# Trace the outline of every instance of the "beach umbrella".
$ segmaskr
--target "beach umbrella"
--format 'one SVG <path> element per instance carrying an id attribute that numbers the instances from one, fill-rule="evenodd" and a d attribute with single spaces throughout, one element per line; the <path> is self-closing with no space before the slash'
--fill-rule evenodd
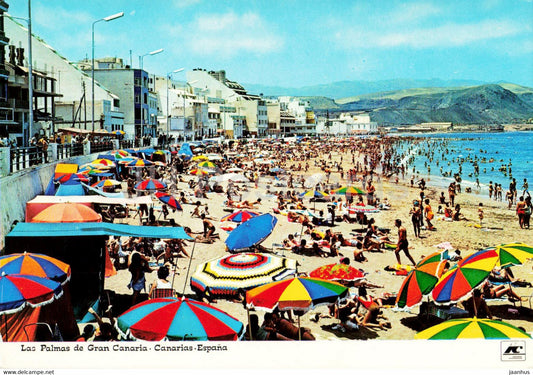
<path id="1" fill-rule="evenodd" d="M 208 160 L 208 157 L 205 155 L 197 155 L 191 158 L 192 161 L 203 161 Z"/>
<path id="2" fill-rule="evenodd" d="M 482 283 L 489 275 L 495 266 L 498 260 L 498 255 L 495 250 L 484 250 L 473 254 L 462 260 L 458 264 L 443 275 L 436 284 L 432 292 L 432 296 L 434 301 L 439 304 L 446 304 L 456 302 L 468 296 L 471 291 Z"/>
<path id="3" fill-rule="evenodd" d="M 177 201 L 175 197 L 167 193 L 161 192 L 156 192 L 155 195 L 160 201 L 166 204 L 179 211 L 183 211 L 181 204 Z"/>
<path id="4" fill-rule="evenodd" d="M 361 270 L 355 268 L 349 265 L 341 263 L 331 264 L 320 267 L 312 271 L 309 275 L 311 277 L 325 280 L 338 281 L 352 281 L 361 280 L 365 278 L 365 273 Z"/>
<path id="5" fill-rule="evenodd" d="M 31 222 L 53 223 L 68 222 L 102 222 L 102 217 L 91 208 L 85 205 L 77 203 L 56 203 L 46 208 L 40 212 L 31 219 Z"/>
<path id="6" fill-rule="evenodd" d="M 225 159 L 221 156 L 217 154 L 209 154 L 207 155 L 208 159 L 208 160 L 213 161 L 221 161 Z"/>
<path id="7" fill-rule="evenodd" d="M 60 283 L 49 279 L 32 275 L 28 275 L 14 274 L 10 275 L 2 273 L 0 277 L 0 314 L 10 314 L 18 311 L 29 305 L 33 307 L 44 305 L 51 302 L 62 295 L 62 288 Z"/>
<path id="8" fill-rule="evenodd" d="M 199 168 L 195 168 L 191 170 L 188 172 L 192 175 L 201 176 L 207 175 L 210 173 L 204 169 Z"/>
<path id="9" fill-rule="evenodd" d="M 235 341 L 241 338 L 244 332 L 244 325 L 236 319 L 223 311 L 202 302 L 186 298 L 157 298 L 143 302 L 132 307 L 117 318 L 116 326 L 120 334 L 125 338 L 134 340 L 159 341 L 165 340 L 176 341 L 190 340 L 195 341 Z"/>
<path id="10" fill-rule="evenodd" d="M 396 305 L 400 308 L 409 307 L 413 307 L 417 305 L 422 301 L 423 297 L 431 292 L 442 274 L 446 261 L 443 254 L 439 252 L 434 252 L 420 261 L 404 280 L 397 294 Z"/>
<path id="11" fill-rule="evenodd" d="M 510 324 L 502 321 L 486 319 L 479 319 L 475 317 L 473 318 L 452 319 L 431 327 L 415 335 L 416 339 L 444 340 L 465 339 L 496 339 L 500 340 L 504 339 L 521 338 L 532 338 L 529 334 Z"/>
<path id="12" fill-rule="evenodd" d="M 103 179 L 91 185 L 93 187 L 98 188 L 111 187 L 121 185 L 121 182 L 113 179 Z"/>
<path id="13" fill-rule="evenodd" d="M 271 255 L 267 255 L 256 253 L 241 253 L 228 255 L 216 259 L 199 265 L 191 278 L 191 287 L 195 290 L 215 296 L 224 295 L 237 296 L 241 290 L 248 290 L 264 284 L 282 279 L 296 272 L 297 265 L 295 260 Z"/>
<path id="14" fill-rule="evenodd" d="M 128 167 L 144 167 L 151 166 L 154 164 L 151 161 L 143 159 L 136 159 L 125 165 Z"/>
<path id="15" fill-rule="evenodd" d="M 220 220 L 223 221 L 228 221 L 240 223 L 244 222 L 250 219 L 259 215 L 261 214 L 259 213 L 254 211 L 246 210 L 239 210 L 225 216 Z"/>
<path id="16" fill-rule="evenodd" d="M 498 260 L 497 265 L 502 267 L 516 265 L 520 265 L 524 263 L 529 259 L 533 259 L 533 247 L 522 243 L 510 243 L 488 248 L 485 250 L 495 250 L 498 255 Z"/>
<path id="17" fill-rule="evenodd" d="M 230 251 L 234 251 L 246 249 L 259 244 L 271 234 L 277 222 L 277 218 L 269 214 L 263 214 L 252 218 L 242 223 L 233 230 L 228 237 L 225 242 Z"/>
<path id="18" fill-rule="evenodd" d="M 316 190 L 311 190 L 304 192 L 299 195 L 301 197 L 320 198 L 324 198 L 329 196 L 330 195 L 325 192 Z"/>
<path id="19" fill-rule="evenodd" d="M 209 161 L 202 161 L 198 163 L 198 167 L 203 168 L 208 168 L 212 169 L 216 168 L 216 166 L 213 162 Z"/>
<path id="20" fill-rule="evenodd" d="M 246 303 L 248 308 L 252 309 L 256 308 L 271 312 L 277 308 L 281 311 L 292 310 L 302 312 L 306 312 L 320 305 L 336 303 L 340 299 L 344 298 L 348 295 L 349 289 L 338 283 L 315 278 L 299 277 L 270 283 L 253 289 L 246 293 Z"/>
<path id="21" fill-rule="evenodd" d="M 304 187 L 309 188 L 313 188 L 319 183 L 325 179 L 327 177 L 322 173 L 317 173 L 307 177 L 304 181 Z"/>
<path id="22" fill-rule="evenodd" d="M 58 174 L 54 176 L 54 182 L 64 183 L 73 180 L 75 180 L 83 182 L 88 182 L 89 180 L 87 176 L 85 174 L 81 173 L 68 173 L 66 174 Z"/>
<path id="23" fill-rule="evenodd" d="M 112 157 L 113 156 L 117 159 L 122 159 L 127 158 L 131 156 L 127 151 L 120 149 L 122 150 L 117 150 L 111 153 Z"/>
<path id="24" fill-rule="evenodd" d="M 97 166 L 100 168 L 103 166 L 107 168 L 111 168 L 115 167 L 115 163 L 108 159 L 100 158 L 94 160 L 89 164 Z"/>
<path id="25" fill-rule="evenodd" d="M 136 184 L 134 189 L 141 191 L 149 191 L 153 192 L 154 191 L 163 190 L 167 188 L 167 186 L 165 183 L 158 180 L 149 178 Z"/>
<path id="26" fill-rule="evenodd" d="M 345 186 L 340 188 L 339 188 L 330 192 L 331 194 L 340 195 L 363 195 L 366 193 L 363 191 L 353 186 Z"/>
<path id="27" fill-rule="evenodd" d="M 16 253 L 0 257 L 0 274 L 10 275 L 14 274 L 31 275 L 50 279 L 64 284 L 70 278 L 71 272 L 71 267 L 67 264 L 49 256 L 41 254 L 23 252 L 25 253 Z"/>
<path id="28" fill-rule="evenodd" d="M 110 133 L 118 136 L 127 134 L 122 130 L 114 130 L 116 131 L 113 131 Z"/>

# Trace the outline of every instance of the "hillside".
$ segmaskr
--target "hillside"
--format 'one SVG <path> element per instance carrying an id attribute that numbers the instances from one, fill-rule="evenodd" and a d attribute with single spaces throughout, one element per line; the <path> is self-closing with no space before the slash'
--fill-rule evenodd
<path id="1" fill-rule="evenodd" d="M 379 93 L 341 99 L 336 102 L 341 105 L 337 111 L 369 111 L 372 120 L 382 124 L 414 124 L 422 122 L 447 121 L 466 124 L 501 123 L 521 122 L 533 116 L 533 89 L 517 85 L 503 83 L 501 84 L 492 84 L 470 87 L 446 88 L 421 88 Z"/>

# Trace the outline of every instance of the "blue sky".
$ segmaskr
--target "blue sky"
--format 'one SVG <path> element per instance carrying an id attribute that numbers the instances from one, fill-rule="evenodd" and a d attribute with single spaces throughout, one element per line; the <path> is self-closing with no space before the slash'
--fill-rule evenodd
<path id="1" fill-rule="evenodd" d="M 138 56 L 160 48 L 166 49 L 162 54 L 144 57 L 144 69 L 160 75 L 182 67 L 189 69 L 200 67 L 209 70 L 225 69 L 229 78 L 240 82 L 294 87 L 348 80 L 370 81 L 399 78 L 422 79 L 466 79 L 490 82 L 505 81 L 533 87 L 533 0 L 473 0 L 421 1 L 267 0 L 106 0 L 32 0 L 33 31 L 72 62 L 91 55 L 91 25 L 93 21 L 121 11 L 125 13 L 124 17 L 108 23 L 103 22 L 96 24 L 96 57 L 117 56 L 129 61 L 132 50 L 134 68 L 138 66 Z M 27 18 L 27 0 L 8 0 L 11 15 Z"/>

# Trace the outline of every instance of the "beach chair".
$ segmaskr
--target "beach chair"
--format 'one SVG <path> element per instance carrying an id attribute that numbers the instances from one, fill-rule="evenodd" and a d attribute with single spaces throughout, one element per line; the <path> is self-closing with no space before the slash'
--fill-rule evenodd
<path id="1" fill-rule="evenodd" d="M 149 299 L 161 298 L 174 297 L 178 297 L 178 296 L 177 292 L 173 289 L 167 288 L 156 288 L 149 294 Z"/>

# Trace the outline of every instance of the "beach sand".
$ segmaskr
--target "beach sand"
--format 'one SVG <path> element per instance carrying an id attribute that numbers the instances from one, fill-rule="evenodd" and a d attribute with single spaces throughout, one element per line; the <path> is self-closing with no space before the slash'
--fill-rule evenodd
<path id="1" fill-rule="evenodd" d="M 416 261 L 438 249 L 434 245 L 449 241 L 455 249 L 460 249 L 463 257 L 479 249 L 503 243 L 518 242 L 533 244 L 533 231 L 520 229 L 514 209 L 509 211 L 505 202 L 496 202 L 480 195 L 463 193 L 457 195 L 456 202 L 461 204 L 463 215 L 471 221 L 449 222 L 440 220 L 438 214 L 433 221 L 436 231 L 422 230 L 422 237 L 415 239 L 409 213 L 413 200 L 419 197 L 420 189 L 408 187 L 409 176 L 398 182 L 382 180 L 375 183 L 378 198 L 387 197 L 392 206 L 390 210 L 368 215 L 375 218 L 378 227 L 391 229 L 391 239 L 396 242 L 397 236 L 394 220 L 400 218 L 407 230 L 411 254 Z M 342 333 L 326 327 L 339 321 L 328 316 L 327 306 L 320 306 L 301 317 L 302 326 L 309 328 L 318 340 L 384 339 L 407 340 L 413 339 L 416 333 L 427 326 L 418 316 L 419 306 L 407 311 L 395 311 L 390 308 L 384 309 L 384 315 L 392 322 L 392 328 L 388 330 L 362 328 L 357 331 Z M 393 250 L 386 250 L 382 253 L 365 253 L 369 261 L 362 263 L 353 262 L 353 247 L 341 247 L 340 253 L 350 258 L 352 266 L 363 269 L 367 274 L 367 280 L 385 287 L 368 289 L 370 294 L 377 296 L 384 292 L 397 293 L 405 277 L 398 276 L 384 270 L 385 266 L 397 264 Z M 169 277 L 177 291 L 193 297 L 189 282 L 190 276 L 199 264 L 227 254 L 224 244 L 227 233 L 220 229 L 221 221 L 212 219 L 221 238 L 213 244 L 196 243 L 187 279 L 188 258 L 178 258 L 177 275 Z M 494 316 L 514 325 L 523 327 L 529 332 L 533 331 L 531 309 L 516 315 L 508 310 L 518 307 L 506 300 L 488 302 Z M 265 195 L 265 189 L 272 177 L 260 178 L 259 188 L 255 189 L 252 183 L 243 184 L 249 190 L 243 193 L 243 199 L 263 198 L 258 211 L 269 214 L 276 205 L 276 197 Z M 298 260 L 298 272 L 309 272 L 323 265 L 338 262 L 341 257 L 327 258 L 296 255 L 290 252 L 273 249 L 277 254 Z M 277 215 L 278 222 L 273 232 L 262 244 L 270 249 L 273 243 L 281 243 L 288 233 L 301 233 L 301 224 L 288 222 L 287 216 Z M 106 279 L 104 289 L 113 291 L 124 300 L 131 297 L 131 291 L 127 287 L 130 277 L 128 270 L 119 270 L 117 275 Z M 191 218 L 192 205 L 184 205 L 184 212 L 170 213 L 179 225 L 191 227 L 193 231 L 203 231 L 202 220 L 198 218 Z M 226 194 L 208 193 L 208 199 L 199 199 L 204 204 L 208 204 L 210 213 L 213 218 L 219 219 L 228 213 L 222 209 Z M 214 305 L 247 324 L 247 313 L 241 303 L 218 299 Z M 515 276 L 529 281 L 533 279 L 533 262 L 529 261 L 525 265 L 513 267 Z M 426 189 L 426 197 L 430 199 L 435 213 L 438 206 L 438 197 L 442 190 L 430 187 Z M 337 223 L 333 230 L 348 235 L 354 229 L 363 227 L 360 224 Z M 478 205 L 482 201 L 484 209 L 483 228 L 478 228 L 473 224 L 478 224 Z M 533 288 L 515 288 L 520 296 L 530 296 Z M 344 184 L 338 173 L 332 172 L 330 181 Z M 321 172 L 311 160 L 309 170 L 306 175 Z M 147 275 L 147 288 L 156 278 L 156 272 Z M 320 320 L 316 322 L 309 320 L 317 313 L 322 313 Z M 332 152 L 332 162 L 340 159 L 340 153 Z M 316 203 L 316 209 L 325 209 L 327 203 Z M 401 253 L 402 264 L 409 264 L 405 254 Z M 178 189 L 188 189 L 187 185 L 181 182 Z M 187 251 L 191 253 L 194 244 L 188 243 Z M 128 221 L 138 226 L 138 219 Z M 289 169 L 294 163 L 289 162 L 285 167 Z M 344 163 L 344 170 L 353 167 Z M 260 324 L 264 313 L 259 311 Z M 197 177 L 185 176 L 186 181 Z M 154 205 L 161 206 L 160 202 L 154 200 Z M 314 207 L 306 199 L 307 207 Z M 115 309 L 114 313 L 118 315 L 122 312 Z M 530 302 L 522 302 L 528 308 Z M 272 190 L 287 189 L 271 187 Z"/>

